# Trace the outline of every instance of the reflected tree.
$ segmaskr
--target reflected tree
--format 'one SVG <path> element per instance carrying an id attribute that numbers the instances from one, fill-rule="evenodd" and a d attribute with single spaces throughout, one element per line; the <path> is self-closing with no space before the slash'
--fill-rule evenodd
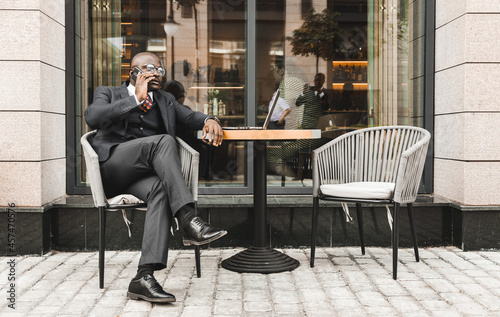
<path id="1" fill-rule="evenodd" d="M 335 52 L 340 50 L 343 44 L 343 40 L 341 36 L 341 30 L 335 18 L 340 14 L 332 11 L 327 8 L 320 13 L 316 13 L 314 9 L 311 9 L 310 13 L 305 17 L 304 22 L 301 27 L 293 31 L 292 36 L 289 36 L 285 39 L 289 40 L 292 46 L 292 51 L 293 55 L 308 56 L 312 55 L 316 57 L 316 74 L 318 70 L 319 59 L 329 60 L 333 60 Z"/>

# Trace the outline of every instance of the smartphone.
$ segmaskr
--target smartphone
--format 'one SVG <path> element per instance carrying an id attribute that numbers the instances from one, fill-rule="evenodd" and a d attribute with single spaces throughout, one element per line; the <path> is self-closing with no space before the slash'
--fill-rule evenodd
<path id="1" fill-rule="evenodd" d="M 136 66 L 134 66 L 133 71 L 131 77 L 135 82 L 137 80 L 137 76 L 139 73 L 143 73 L 143 71 L 139 68 Z"/>

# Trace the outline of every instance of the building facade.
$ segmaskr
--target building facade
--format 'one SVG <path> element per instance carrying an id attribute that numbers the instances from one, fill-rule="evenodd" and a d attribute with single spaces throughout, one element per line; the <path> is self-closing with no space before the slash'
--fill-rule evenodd
<path id="1" fill-rule="evenodd" d="M 163 60 L 167 69 L 167 79 L 180 81 L 188 92 L 186 105 L 193 109 L 220 116 L 225 125 L 260 125 L 274 91 L 280 88 L 293 111 L 286 119 L 286 128 L 310 128 L 297 99 L 306 85 L 312 86 L 316 73 L 325 73 L 325 86 L 333 96 L 328 105 L 318 111 L 313 123 L 328 135 L 340 129 L 397 124 L 422 126 L 433 134 L 421 192 L 447 202 L 428 206 L 445 206 L 455 243 L 465 248 L 500 248 L 499 235 L 493 227 L 500 222 L 500 133 L 496 126 L 500 119 L 499 95 L 500 41 L 496 31 L 500 26 L 500 4 L 496 1 L 449 0 L 365 1 L 178 1 L 88 0 L 70 1 L 2 0 L 0 4 L 0 62 L 4 70 L 0 85 L 2 97 L 0 101 L 0 203 L 3 211 L 15 205 L 20 215 L 32 213 L 41 219 L 36 231 L 43 237 L 52 235 L 52 226 L 65 227 L 64 207 L 73 198 L 89 194 L 78 138 L 88 130 L 81 116 L 97 85 L 117 85 L 126 80 L 132 54 L 145 50 L 157 53 Z M 205 149 L 206 167 L 201 172 L 200 193 L 207 196 L 252 195 L 251 150 L 244 144 L 227 142 L 221 150 Z M 310 150 L 320 144 L 292 145 L 290 153 L 283 150 L 288 145 L 275 143 L 268 152 L 269 176 L 269 192 L 278 195 L 306 195 L 311 192 L 307 161 Z M 327 21 L 336 21 L 328 27 L 331 33 L 306 29 L 326 26 L 306 22 L 312 8 L 318 14 L 325 12 Z M 350 88 L 353 93 L 347 107 L 342 105 L 343 93 Z M 490 238 L 468 240 L 479 228 Z M 321 38 L 312 36 L 334 34 L 340 35 Z M 309 34 L 304 40 L 296 30 Z M 331 54 L 321 53 L 322 44 Z M 48 240 L 40 249 L 51 248 Z M 320 51 L 307 50 L 316 46 Z"/>

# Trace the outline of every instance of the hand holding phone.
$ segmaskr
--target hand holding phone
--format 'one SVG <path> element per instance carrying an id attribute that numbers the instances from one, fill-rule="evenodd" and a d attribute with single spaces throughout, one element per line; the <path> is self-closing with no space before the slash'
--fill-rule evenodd
<path id="1" fill-rule="evenodd" d="M 143 73 L 143 72 L 139 67 L 135 66 L 134 65 L 133 71 L 131 77 L 135 82 L 137 79 L 137 75 L 141 73 Z"/>

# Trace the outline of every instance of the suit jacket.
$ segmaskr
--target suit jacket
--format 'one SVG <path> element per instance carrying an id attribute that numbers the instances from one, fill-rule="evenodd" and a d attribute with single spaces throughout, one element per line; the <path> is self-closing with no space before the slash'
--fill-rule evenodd
<path id="1" fill-rule="evenodd" d="M 98 155 L 100 161 L 105 161 L 109 157 L 111 148 L 115 145 L 128 141 L 130 138 L 127 133 L 128 120 L 130 112 L 138 108 L 134 95 L 130 97 L 127 89 L 128 81 L 118 87 L 112 87 L 100 86 L 96 88 L 93 102 L 85 111 L 85 118 L 86 122 L 91 129 L 99 129 L 93 140 L 92 144 Z M 159 108 L 167 133 L 175 138 L 176 132 L 176 125 L 179 121 L 191 130 L 199 130 L 203 128 L 205 120 L 208 116 L 200 112 L 193 111 L 177 102 L 172 94 L 159 90 L 153 92 L 153 99 Z"/>

